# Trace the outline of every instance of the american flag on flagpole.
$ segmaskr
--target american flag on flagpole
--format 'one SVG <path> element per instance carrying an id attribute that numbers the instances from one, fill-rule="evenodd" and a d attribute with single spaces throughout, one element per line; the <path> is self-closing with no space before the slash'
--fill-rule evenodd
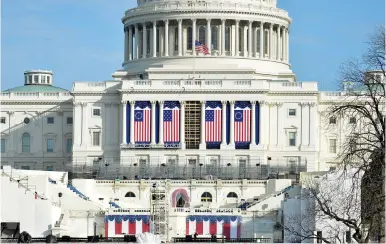
<path id="1" fill-rule="evenodd" d="M 222 130 L 222 115 L 221 102 L 207 102 L 206 106 L 207 106 L 205 113 L 205 136 L 206 142 L 212 143 L 213 142 L 221 142 Z"/>
<path id="2" fill-rule="evenodd" d="M 142 101 L 140 102 L 136 102 L 135 106 L 134 117 L 134 139 L 135 143 L 150 143 L 151 137 L 151 107 L 150 102 L 146 101 Z"/>
<path id="3" fill-rule="evenodd" d="M 170 102 L 166 101 L 164 105 L 163 118 L 163 135 L 164 143 L 175 143 L 179 142 L 180 138 L 179 136 L 180 132 L 180 128 L 179 130 L 180 125 L 179 120 L 180 122 L 180 109 L 179 102 Z"/>
<path id="4" fill-rule="evenodd" d="M 204 53 L 202 54 L 207 55 L 209 54 L 209 50 L 206 45 L 196 40 L 195 43 L 195 50 L 200 53 Z"/>
<path id="5" fill-rule="evenodd" d="M 249 102 L 236 102 L 235 106 L 234 117 L 234 138 L 235 142 L 243 143 L 250 142 L 251 138 L 251 106 Z"/>

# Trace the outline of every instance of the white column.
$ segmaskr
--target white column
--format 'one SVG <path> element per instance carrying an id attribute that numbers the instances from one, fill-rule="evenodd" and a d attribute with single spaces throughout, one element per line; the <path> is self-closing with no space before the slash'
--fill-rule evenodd
<path id="1" fill-rule="evenodd" d="M 82 123 L 73 123 L 73 143 L 74 147 L 79 147 L 81 144 L 81 129 Z M 74 102 L 73 105 L 73 121 L 80 121 L 82 120 L 82 116 L 81 105 L 79 102 Z M 10 137 L 10 138 L 12 141 L 12 142 L 8 144 L 14 146 L 14 141 L 12 140 L 14 136 L 17 133 L 9 133 Z M 8 112 L 9 114 L 9 122 L 13 122 L 14 114 L 13 112 Z M 13 147 L 9 149 L 13 150 L 12 151 L 14 150 Z"/>
<path id="2" fill-rule="evenodd" d="M 151 120 L 151 144 L 154 145 L 155 143 L 155 133 L 156 129 L 155 116 L 156 118 L 155 113 L 155 109 L 156 101 L 151 101 L 151 111 L 152 115 Z"/>
<path id="3" fill-rule="evenodd" d="M 309 106 L 309 128 L 317 128 L 317 109 L 315 105 L 315 103 L 310 103 Z M 310 129 L 309 132 L 309 147 L 314 148 L 316 147 L 317 143 L 317 130 L 313 129 Z"/>
<path id="4" fill-rule="evenodd" d="M 164 21 L 165 25 L 165 29 L 164 38 L 165 42 L 164 40 L 165 45 L 164 50 L 165 48 L 165 55 L 166 57 L 169 56 L 169 21 L 167 20 Z"/>
<path id="5" fill-rule="evenodd" d="M 239 20 L 236 20 L 235 27 L 236 31 L 235 29 L 235 52 L 234 56 L 238 57 L 239 55 Z"/>
<path id="6" fill-rule="evenodd" d="M 256 101 L 251 101 L 252 111 L 251 118 L 252 121 L 251 126 L 251 144 L 249 145 L 253 146 L 256 145 L 256 119 L 255 121 L 256 115 Z"/>
<path id="7" fill-rule="evenodd" d="M 143 23 L 143 38 L 142 42 L 143 50 L 142 58 L 146 58 L 147 56 L 147 30 L 146 23 Z"/>
<path id="8" fill-rule="evenodd" d="M 211 46 L 212 48 L 211 41 L 211 19 L 207 19 L 207 28 L 206 26 L 207 32 L 206 39 L 206 43 L 208 50 L 208 51 L 211 56 Z"/>
<path id="9" fill-rule="evenodd" d="M 225 146 L 227 145 L 226 136 L 226 121 L 227 101 L 222 101 L 222 141 L 221 146 Z"/>
<path id="10" fill-rule="evenodd" d="M 285 37 L 286 36 L 285 41 L 286 45 L 285 43 L 286 47 L 286 56 L 285 54 L 287 62 L 289 62 L 289 30 L 290 29 L 286 28 L 286 32 L 284 33 L 286 33 Z"/>
<path id="11" fill-rule="evenodd" d="M 165 46 L 164 41 L 164 27 L 159 27 L 159 50 L 160 48 L 159 52 L 159 56 L 161 57 L 164 56 L 164 44 Z"/>
<path id="12" fill-rule="evenodd" d="M 127 118 L 126 111 L 127 101 L 121 101 L 122 121 L 122 139 L 121 141 L 123 145 L 127 144 L 126 136 L 127 132 L 126 132 L 127 130 L 126 125 L 127 121 L 126 123 Z M 132 119 L 131 116 L 130 119 Z"/>
<path id="13" fill-rule="evenodd" d="M 252 35 L 252 23 L 254 22 L 250 21 L 249 20 L 248 33 L 248 57 L 252 57 L 252 44 L 253 40 Z"/>
<path id="14" fill-rule="evenodd" d="M 264 101 L 259 101 L 259 113 L 260 111 L 259 118 L 259 146 L 264 147 L 267 143 L 267 135 L 270 134 L 265 132 L 269 131 L 269 128 L 265 128 L 267 127 L 267 122 L 269 118 L 268 109 L 268 104 Z"/>
<path id="15" fill-rule="evenodd" d="M 308 128 L 309 128 L 310 124 L 309 117 L 310 119 L 309 108 L 309 104 L 307 103 L 299 103 L 299 104 L 301 111 L 300 115 L 301 117 L 301 146 L 304 147 L 308 147 L 309 144 L 309 140 L 308 142 L 310 132 Z"/>
<path id="16" fill-rule="evenodd" d="M 221 42 L 221 55 L 224 56 L 225 56 L 226 52 L 225 45 L 226 41 L 225 43 L 226 37 L 226 19 L 221 19 L 222 28 L 221 35 L 222 35 Z M 227 41 L 230 43 L 230 40 Z"/>
<path id="17" fill-rule="evenodd" d="M 162 145 L 164 144 L 163 137 L 163 119 L 164 115 L 163 117 L 164 109 L 164 101 L 159 101 L 159 126 L 158 124 L 159 128 L 159 142 L 158 144 Z"/>
<path id="18" fill-rule="evenodd" d="M 195 46 L 196 38 L 196 19 L 192 19 L 192 50 L 193 56 L 196 56 Z"/>
<path id="19" fill-rule="evenodd" d="M 133 60 L 133 35 L 132 26 L 127 27 L 129 28 L 129 39 L 128 43 L 129 47 L 129 60 Z"/>
<path id="20" fill-rule="evenodd" d="M 126 26 L 124 29 L 125 36 L 124 41 L 124 62 L 127 62 L 129 59 L 129 38 L 128 29 Z"/>
<path id="21" fill-rule="evenodd" d="M 153 21 L 153 48 L 152 46 L 153 53 L 153 57 L 157 57 L 157 47 L 156 49 L 157 45 L 157 22 L 155 21 Z"/>
<path id="22" fill-rule="evenodd" d="M 135 34 L 134 32 L 135 36 L 135 58 L 133 59 L 139 59 L 139 29 L 137 23 L 135 26 Z"/>
<path id="23" fill-rule="evenodd" d="M 258 42 L 257 37 L 258 29 L 256 26 L 254 29 L 254 36 L 253 40 L 254 38 L 254 44 L 253 42 L 254 48 L 254 55 L 252 55 L 256 58 L 258 57 L 257 52 L 258 54 L 258 48 L 257 44 Z"/>
<path id="24" fill-rule="evenodd" d="M 130 144 L 135 144 L 134 139 L 134 111 L 135 101 L 130 101 Z"/>
<path id="25" fill-rule="evenodd" d="M 282 27 L 281 34 L 282 34 L 281 39 L 281 60 L 284 61 L 285 49 L 285 27 Z"/>
<path id="26" fill-rule="evenodd" d="M 89 132 L 88 131 L 88 117 L 89 119 L 88 103 L 83 103 L 81 104 L 82 108 L 82 131 L 81 144 L 82 146 L 86 146 L 87 144 Z"/>
<path id="27" fill-rule="evenodd" d="M 234 145 L 234 111 L 235 101 L 230 101 L 230 141 L 229 145 Z"/>
<path id="28" fill-rule="evenodd" d="M 178 19 L 178 56 L 182 56 L 182 19 Z"/>
<path id="29" fill-rule="evenodd" d="M 264 52 L 264 33 L 265 35 L 264 30 L 264 22 L 260 22 L 260 55 L 259 53 L 260 57 L 260 58 L 264 58 L 265 57 Z"/>
<path id="30" fill-rule="evenodd" d="M 206 147 L 205 142 L 205 101 L 201 101 L 201 131 L 200 138 L 201 136 L 200 143 L 200 149 L 204 149 Z"/>
<path id="31" fill-rule="evenodd" d="M 269 33 L 268 37 L 269 35 L 269 59 L 272 59 L 273 57 L 272 53 L 273 55 L 273 25 L 274 24 L 270 23 Z"/>
<path id="32" fill-rule="evenodd" d="M 280 37 L 280 33 L 281 29 L 279 25 L 277 28 L 277 33 L 276 48 L 276 58 L 279 62 L 280 60 L 280 42 L 281 44 L 280 39 L 281 41 Z"/>
<path id="33" fill-rule="evenodd" d="M 181 110 L 180 113 L 181 118 L 180 119 L 180 135 L 181 149 L 185 149 L 185 101 L 180 101 Z"/>

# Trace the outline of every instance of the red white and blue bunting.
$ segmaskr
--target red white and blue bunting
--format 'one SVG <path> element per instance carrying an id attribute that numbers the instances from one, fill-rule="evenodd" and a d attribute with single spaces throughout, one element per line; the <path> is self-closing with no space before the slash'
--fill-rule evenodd
<path id="1" fill-rule="evenodd" d="M 193 235 L 196 233 L 199 235 L 223 235 L 226 239 L 235 238 L 240 238 L 241 234 L 241 216 L 198 216 L 194 215 L 186 218 L 186 235 Z"/>
<path id="2" fill-rule="evenodd" d="M 115 237 L 125 235 L 123 234 L 130 235 L 134 235 L 142 233 L 149 232 L 150 230 L 150 216 L 146 215 L 106 215 L 104 220 L 105 224 L 105 238 L 111 237 Z"/>

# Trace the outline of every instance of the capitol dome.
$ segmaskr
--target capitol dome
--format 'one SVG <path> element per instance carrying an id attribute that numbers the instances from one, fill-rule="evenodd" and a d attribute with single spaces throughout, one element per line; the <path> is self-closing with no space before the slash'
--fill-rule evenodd
<path id="1" fill-rule="evenodd" d="M 137 0 L 138 7 L 126 11 L 122 21 L 124 25 L 125 37 L 125 48 L 123 70 L 130 74 L 154 79 L 150 71 L 162 68 L 171 73 L 177 72 L 182 73 L 203 73 L 207 71 L 228 72 L 236 72 L 241 69 L 254 74 L 253 78 L 283 79 L 280 76 L 293 81 L 295 76 L 290 69 L 289 58 L 289 28 L 291 19 L 286 11 L 276 7 L 278 0 L 228 0 L 224 1 L 214 0 Z"/>

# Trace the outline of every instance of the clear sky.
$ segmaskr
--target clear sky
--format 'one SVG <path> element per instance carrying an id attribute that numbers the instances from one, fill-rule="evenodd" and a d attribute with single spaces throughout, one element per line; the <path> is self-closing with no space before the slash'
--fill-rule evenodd
<path id="1" fill-rule="evenodd" d="M 2 70 L 1 74 L 2 84 L 1 90 L 13 87 L 23 85 L 23 71 L 30 69 L 48 69 L 54 71 L 54 85 L 71 90 L 73 81 L 93 81 L 110 80 L 113 72 L 121 67 L 123 56 L 123 43 L 124 37 L 121 19 L 125 10 L 135 6 L 136 0 L 3 0 L 2 5 Z M 280 7 L 288 11 L 293 20 L 290 31 L 290 61 L 299 81 L 319 81 L 319 90 L 337 90 L 338 72 L 340 64 L 349 58 L 360 56 L 366 49 L 365 42 L 376 26 L 384 24 L 385 5 L 384 0 L 278 0 Z"/>

